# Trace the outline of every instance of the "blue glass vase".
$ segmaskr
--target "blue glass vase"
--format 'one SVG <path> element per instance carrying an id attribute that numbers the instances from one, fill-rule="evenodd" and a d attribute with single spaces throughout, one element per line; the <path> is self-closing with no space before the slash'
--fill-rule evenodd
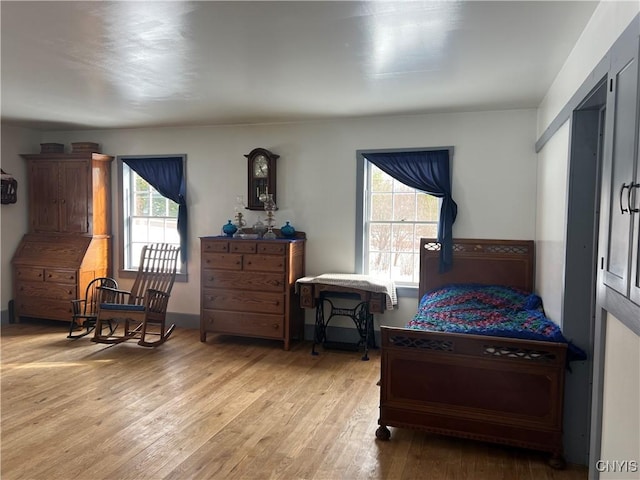
<path id="1" fill-rule="evenodd" d="M 231 220 L 228 220 L 228 223 L 223 226 L 222 229 L 223 233 L 227 236 L 232 237 L 235 232 L 237 231 L 237 227 L 233 224 L 232 224 Z"/>
<path id="2" fill-rule="evenodd" d="M 287 238 L 292 238 L 294 237 L 296 232 L 294 227 L 287 221 L 285 225 L 281 227 L 280 231 L 283 236 Z"/>

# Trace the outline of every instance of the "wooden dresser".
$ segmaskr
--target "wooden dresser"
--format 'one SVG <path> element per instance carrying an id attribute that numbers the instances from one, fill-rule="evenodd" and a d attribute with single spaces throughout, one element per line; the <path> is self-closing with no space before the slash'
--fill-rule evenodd
<path id="1" fill-rule="evenodd" d="M 296 280 L 304 276 L 305 266 L 305 232 L 296 232 L 296 239 L 254 240 L 225 237 L 201 237 L 201 341 L 206 342 L 206 332 L 281 340 L 284 344 L 284 349 L 289 350 L 291 339 L 304 339 L 304 313 L 295 290 Z"/>
<path id="2" fill-rule="evenodd" d="M 111 199 L 111 163 L 114 157 L 92 152 L 50 153 L 21 155 L 27 162 L 27 184 L 29 207 L 29 232 L 22 239 L 12 259 L 14 303 L 14 317 L 19 320 L 21 316 L 67 321 L 71 320 L 72 311 L 70 300 L 83 296 L 87 285 L 93 278 L 111 275 L 110 261 Z"/>

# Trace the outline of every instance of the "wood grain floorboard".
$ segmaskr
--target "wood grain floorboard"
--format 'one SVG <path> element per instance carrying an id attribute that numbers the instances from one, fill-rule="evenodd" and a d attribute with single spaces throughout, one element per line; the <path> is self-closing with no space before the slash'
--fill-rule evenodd
<path id="1" fill-rule="evenodd" d="M 380 356 L 377 350 L 370 352 L 371 361 L 363 362 L 357 352 L 323 351 L 317 356 L 310 355 L 310 343 L 297 343 L 286 353 L 277 342 L 210 335 L 207 343 L 200 343 L 198 330 L 177 329 L 168 342 L 156 349 L 145 349 L 134 342 L 111 346 L 89 342 L 89 337 L 73 340 L 66 339 L 66 325 L 29 321 L 1 328 L 1 424 L 0 477 L 4 480 L 102 480 L 269 479 L 356 480 L 362 479 L 407 480 L 426 478 L 436 480 L 586 480 L 587 469 L 572 465 L 562 472 L 548 468 L 546 454 L 393 428 L 391 442 L 375 440 L 378 413 Z"/>

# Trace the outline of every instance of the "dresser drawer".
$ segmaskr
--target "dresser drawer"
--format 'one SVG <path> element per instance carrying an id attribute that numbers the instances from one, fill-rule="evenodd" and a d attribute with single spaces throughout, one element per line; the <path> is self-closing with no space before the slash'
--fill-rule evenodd
<path id="1" fill-rule="evenodd" d="M 18 294 L 15 300 L 16 309 L 20 316 L 30 316 L 55 320 L 71 321 L 72 307 L 70 301 L 47 299 L 25 296 Z"/>
<path id="2" fill-rule="evenodd" d="M 49 269 L 45 269 L 45 281 L 48 282 L 66 283 L 71 284 L 75 284 L 77 280 L 77 275 L 75 270 Z"/>
<path id="3" fill-rule="evenodd" d="M 242 254 L 222 253 L 207 253 L 202 255 L 202 264 L 203 268 L 210 268 L 232 270 L 242 270 Z"/>
<path id="4" fill-rule="evenodd" d="M 203 321 L 205 330 L 218 333 L 225 333 L 233 335 L 280 339 L 284 337 L 284 317 L 275 315 L 260 315 L 249 313 L 204 310 L 203 315 Z"/>
<path id="5" fill-rule="evenodd" d="M 15 271 L 17 280 L 44 281 L 44 269 L 35 267 L 16 267 Z"/>
<path id="6" fill-rule="evenodd" d="M 45 299 L 63 299 L 69 301 L 78 298 L 76 287 L 75 285 L 58 284 L 43 282 L 33 282 L 19 281 L 17 284 L 17 294 L 22 295 L 42 298 Z"/>
<path id="7" fill-rule="evenodd" d="M 240 241 L 235 241 L 230 246 L 230 251 L 236 253 L 256 253 L 256 245 L 254 242 Z"/>
<path id="8" fill-rule="evenodd" d="M 283 314 L 285 305 L 283 294 L 260 292 L 242 291 L 226 289 L 214 289 L 203 289 L 202 296 L 202 307 L 205 309 L 212 309 L 227 310 L 239 312 L 252 312 L 272 314 Z"/>
<path id="9" fill-rule="evenodd" d="M 261 242 L 257 244 L 257 252 L 263 254 L 277 254 L 284 255 L 286 251 L 286 245 L 281 243 Z"/>
<path id="10" fill-rule="evenodd" d="M 229 242 L 227 241 L 215 240 L 217 241 L 203 241 L 202 246 L 201 253 L 216 252 L 223 253 L 229 251 Z"/>
<path id="11" fill-rule="evenodd" d="M 244 257 L 243 270 L 248 271 L 256 271 L 279 272 L 285 272 L 285 257 L 274 255 L 248 255 Z"/>
<path id="12" fill-rule="evenodd" d="M 202 287 L 211 288 L 218 288 L 259 291 L 278 292 L 284 292 L 285 288 L 285 275 L 276 273 L 248 272 L 238 272 L 223 270 L 204 269 L 202 273 Z"/>

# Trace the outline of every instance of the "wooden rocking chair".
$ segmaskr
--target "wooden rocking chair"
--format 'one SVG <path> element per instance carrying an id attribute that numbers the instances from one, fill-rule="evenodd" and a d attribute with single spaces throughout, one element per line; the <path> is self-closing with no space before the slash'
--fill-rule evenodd
<path id="1" fill-rule="evenodd" d="M 176 275 L 179 247 L 167 244 L 151 244 L 143 246 L 138 273 L 130 291 L 101 287 L 111 292 L 121 301 L 100 303 L 92 342 L 111 344 L 120 343 L 133 338 L 139 338 L 138 344 L 142 346 L 155 347 L 165 342 L 169 338 L 176 325 L 166 328 L 165 321 L 169 297 Z M 114 324 L 124 323 L 121 335 L 114 335 L 114 330 L 110 326 Z M 109 332 L 106 336 L 102 330 L 104 325 L 109 326 Z M 148 336 L 158 337 L 156 341 L 149 341 Z"/>
<path id="2" fill-rule="evenodd" d="M 113 299 L 108 297 L 108 292 L 101 287 L 106 287 L 117 291 L 118 285 L 115 279 L 108 277 L 98 277 L 91 281 L 87 286 L 84 298 L 71 300 L 73 311 L 68 338 L 74 339 L 83 337 L 90 333 L 94 329 L 97 317 L 98 308 L 100 303 L 113 301 Z M 74 331 L 80 328 L 85 330 L 78 334 L 74 334 Z M 109 322 L 110 334 L 113 334 L 113 327 Z"/>

